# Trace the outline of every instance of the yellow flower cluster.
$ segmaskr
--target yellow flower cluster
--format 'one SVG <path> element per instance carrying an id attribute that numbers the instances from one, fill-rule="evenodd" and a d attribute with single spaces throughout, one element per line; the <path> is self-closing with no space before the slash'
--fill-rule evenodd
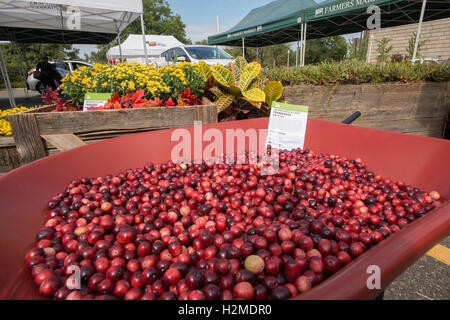
<path id="1" fill-rule="evenodd" d="M 5 110 L 0 111 L 0 136 L 10 136 L 13 134 L 12 133 L 9 121 L 8 122 L 7 117 L 8 115 L 18 113 L 36 108 L 41 106 L 29 107 L 20 106 L 20 107 L 13 108 Z"/>
<path id="2" fill-rule="evenodd" d="M 157 97 L 165 99 L 178 97 L 178 92 L 190 88 L 192 92 L 201 95 L 204 85 L 198 66 L 184 62 L 160 68 L 157 68 L 152 65 L 149 66 L 138 63 L 131 63 L 125 62 L 117 65 L 96 64 L 92 67 L 82 67 L 72 73 L 67 75 L 62 81 L 61 89 L 76 102 L 80 104 L 84 101 L 84 97 L 87 92 L 108 93 L 123 95 L 138 90 L 145 90 L 145 98 L 152 99 Z"/>

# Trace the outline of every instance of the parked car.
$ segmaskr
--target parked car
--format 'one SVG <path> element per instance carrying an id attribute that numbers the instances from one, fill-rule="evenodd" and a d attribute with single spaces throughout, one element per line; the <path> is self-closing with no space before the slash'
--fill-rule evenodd
<path id="1" fill-rule="evenodd" d="M 49 63 L 56 65 L 56 69 L 63 78 L 68 74 L 76 70 L 80 67 L 85 66 L 92 66 L 92 64 L 80 61 L 70 60 L 66 60 L 62 61 L 49 61 Z M 37 91 L 42 94 L 44 88 L 41 80 L 35 79 L 33 75 L 36 71 L 35 67 L 28 72 L 27 82 L 26 80 L 28 90 Z M 60 84 L 55 84 L 58 86 Z"/>
<path id="2" fill-rule="evenodd" d="M 226 65 L 230 62 L 234 62 L 234 57 L 233 57 L 223 50 L 219 48 L 213 46 L 197 45 L 189 45 L 187 46 L 180 46 L 171 48 L 167 50 L 162 53 L 160 61 L 165 65 L 169 65 L 175 62 L 186 61 L 186 62 L 197 63 L 200 61 L 203 61 L 209 65 L 217 64 Z"/>

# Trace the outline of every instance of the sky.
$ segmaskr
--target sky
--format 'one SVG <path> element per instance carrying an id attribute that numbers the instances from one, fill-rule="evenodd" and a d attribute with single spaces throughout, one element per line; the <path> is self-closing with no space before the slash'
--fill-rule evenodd
<path id="1" fill-rule="evenodd" d="M 274 0 L 167 0 L 173 12 L 180 15 L 182 20 L 186 25 L 186 36 L 194 42 L 206 39 L 207 37 L 217 33 L 216 17 L 219 16 L 219 32 L 223 32 L 229 29 L 235 25 L 253 9 L 268 4 Z M 96 46 L 80 45 L 75 47 L 81 48 L 80 57 L 84 57 L 84 54 L 96 49 Z M 325 0 L 314 0 L 319 3 Z"/>

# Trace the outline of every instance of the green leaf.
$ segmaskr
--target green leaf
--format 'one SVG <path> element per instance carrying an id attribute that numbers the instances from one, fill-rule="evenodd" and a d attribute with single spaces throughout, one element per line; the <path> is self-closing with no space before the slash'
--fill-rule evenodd
<path id="1" fill-rule="evenodd" d="M 199 64 L 200 72 L 205 82 L 207 82 L 210 77 L 212 74 L 211 68 L 210 68 L 208 64 L 207 64 L 203 61 L 199 61 Z"/>
<path id="2" fill-rule="evenodd" d="M 224 93 L 216 86 L 209 88 L 209 90 L 217 97 L 224 95 L 226 93 Z"/>
<path id="3" fill-rule="evenodd" d="M 211 67 L 212 73 L 216 81 L 220 84 L 227 88 L 234 84 L 232 72 L 224 67 L 220 65 L 215 65 Z"/>
<path id="4" fill-rule="evenodd" d="M 234 63 L 229 67 L 231 67 L 231 71 L 234 79 L 234 85 L 237 86 L 238 86 L 241 76 L 242 73 L 240 68 L 239 67 L 239 66 Z"/>
<path id="5" fill-rule="evenodd" d="M 241 89 L 238 87 L 234 85 L 230 85 L 230 87 L 228 89 L 229 93 L 230 93 L 235 96 L 240 95 L 241 93 Z"/>
<path id="6" fill-rule="evenodd" d="M 270 107 L 273 101 L 276 101 L 281 98 L 283 92 L 283 88 L 282 84 L 278 81 L 270 81 L 265 85 L 264 89 L 265 97 L 266 95 L 265 100 L 268 106 Z"/>
<path id="7" fill-rule="evenodd" d="M 263 103 L 259 102 L 252 101 L 244 97 L 242 99 L 246 101 L 252 105 L 253 106 L 259 109 L 261 109 L 262 104 Z"/>
<path id="8" fill-rule="evenodd" d="M 231 95 L 225 94 L 221 96 L 215 101 L 215 103 L 217 106 L 217 113 L 219 113 L 229 107 L 232 103 L 234 99 L 235 98 Z"/>
<path id="9" fill-rule="evenodd" d="M 252 80 L 256 78 L 260 72 L 261 68 L 260 64 L 256 62 L 252 62 L 246 66 L 242 72 L 241 78 L 239 82 L 239 87 L 241 91 L 245 91 L 248 87 L 252 81 Z"/>
<path id="10" fill-rule="evenodd" d="M 240 56 L 238 56 L 235 60 L 234 64 L 241 70 L 241 73 L 244 69 L 248 64 L 248 63 L 244 57 Z"/>
<path id="11" fill-rule="evenodd" d="M 251 89 L 246 91 L 241 92 L 246 99 L 257 102 L 263 102 L 266 100 L 266 96 L 264 92 L 260 89 L 256 88 Z"/>
<path id="12" fill-rule="evenodd" d="M 260 77 L 256 77 L 250 84 L 248 88 L 250 89 L 255 88 L 263 89 L 265 84 L 268 82 L 268 79 L 261 79 Z"/>

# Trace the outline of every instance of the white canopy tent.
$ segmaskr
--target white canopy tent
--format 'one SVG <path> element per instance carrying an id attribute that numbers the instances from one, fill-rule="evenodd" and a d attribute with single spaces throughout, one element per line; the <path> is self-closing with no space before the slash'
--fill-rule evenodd
<path id="1" fill-rule="evenodd" d="M 22 43 L 58 43 L 81 44 L 103 44 L 108 43 L 118 36 L 126 27 L 138 17 L 141 16 L 141 24 L 143 28 L 143 20 L 142 16 L 143 10 L 142 0 L 41 0 L 37 1 L 27 0 L 0 0 L 0 39 Z M 11 105 L 15 106 L 14 96 L 7 80 L 7 84 Z M 6 66 L 2 58 L 2 72 L 5 78 L 8 78 Z M 146 41 L 141 36 L 142 42 Z M 2 55 L 0 45 L 0 57 Z"/>
<path id="2" fill-rule="evenodd" d="M 121 45 L 110 48 L 107 54 L 107 58 L 124 60 L 125 59 L 129 62 L 137 62 L 144 63 L 145 59 L 145 51 L 141 35 L 131 34 Z M 146 35 L 145 40 L 148 58 L 149 60 L 154 62 L 159 59 L 160 55 L 166 50 L 172 47 L 184 45 L 173 36 L 159 35 Z"/>

